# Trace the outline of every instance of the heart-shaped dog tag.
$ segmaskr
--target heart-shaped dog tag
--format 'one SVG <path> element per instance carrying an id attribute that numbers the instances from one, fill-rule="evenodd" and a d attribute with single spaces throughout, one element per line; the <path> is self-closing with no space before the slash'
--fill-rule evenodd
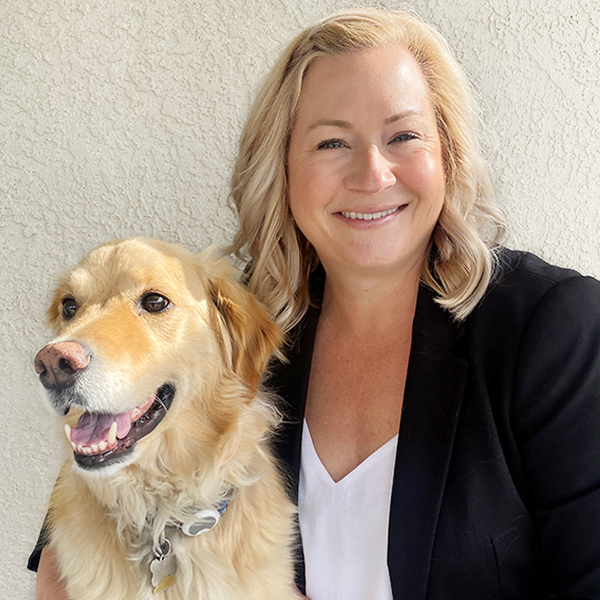
<path id="1" fill-rule="evenodd" d="M 176 582 L 175 574 L 176 572 L 176 561 L 174 553 L 170 553 L 165 556 L 160 558 L 154 558 L 150 564 L 150 568 L 152 575 L 151 583 L 154 589 L 154 595 L 168 588 Z"/>

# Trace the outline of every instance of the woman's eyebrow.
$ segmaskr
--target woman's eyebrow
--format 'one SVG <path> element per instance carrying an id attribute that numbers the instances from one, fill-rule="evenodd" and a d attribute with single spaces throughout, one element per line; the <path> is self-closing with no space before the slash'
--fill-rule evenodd
<path id="1" fill-rule="evenodd" d="M 334 119 L 321 119 L 314 122 L 308 127 L 309 131 L 325 126 L 335 127 L 343 129 L 352 129 L 351 123 L 347 121 Z M 418 109 L 409 109 L 393 115 L 385 119 L 384 124 L 388 125 L 398 121 L 406 117 L 407 116 L 422 115 L 422 111 Z"/>
<path id="2" fill-rule="evenodd" d="M 422 111 L 418 109 L 408 109 L 385 119 L 385 125 L 389 125 L 402 119 L 407 116 L 412 116 L 416 115 L 418 116 L 422 115 Z"/>
<path id="3" fill-rule="evenodd" d="M 344 129 L 351 129 L 351 125 L 348 121 L 329 119 L 324 119 L 313 122 L 309 127 L 309 131 L 323 126 L 329 126 L 336 127 Z"/>

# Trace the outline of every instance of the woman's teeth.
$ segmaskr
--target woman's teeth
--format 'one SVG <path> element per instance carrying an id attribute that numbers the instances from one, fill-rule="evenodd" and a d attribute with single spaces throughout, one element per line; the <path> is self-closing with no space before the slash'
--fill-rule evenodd
<path id="1" fill-rule="evenodd" d="M 378 219 L 382 217 L 387 216 L 394 213 L 400 208 L 398 207 L 385 211 L 372 213 L 346 212 L 342 211 L 341 214 L 346 218 L 357 220 L 371 220 Z"/>

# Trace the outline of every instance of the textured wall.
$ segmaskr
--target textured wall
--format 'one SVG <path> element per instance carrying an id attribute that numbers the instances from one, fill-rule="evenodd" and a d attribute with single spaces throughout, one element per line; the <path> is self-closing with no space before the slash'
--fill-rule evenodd
<path id="1" fill-rule="evenodd" d="M 33 544 L 60 461 L 54 422 L 42 406 L 31 363 L 36 350 L 48 339 L 43 315 L 49 292 L 60 273 L 96 244 L 115 237 L 142 234 L 184 243 L 193 248 L 229 239 L 235 222 L 226 206 L 227 182 L 237 139 L 253 91 L 285 42 L 311 20 L 332 11 L 333 3 L 320 0 L 9 0 L 0 3 L 0 280 L 3 284 L 0 317 L 0 374 L 4 428 L 0 448 L 0 536 L 5 546 L 0 573 L 0 597 L 20 600 L 34 597 L 34 577 L 24 570 L 27 553 Z M 420 0 L 412 5 L 444 32 L 480 93 L 489 130 L 485 141 L 500 200 L 508 215 L 512 246 L 534 250 L 551 260 L 600 277 L 600 245 L 598 241 L 600 176 L 600 12 L 598 0 Z"/>

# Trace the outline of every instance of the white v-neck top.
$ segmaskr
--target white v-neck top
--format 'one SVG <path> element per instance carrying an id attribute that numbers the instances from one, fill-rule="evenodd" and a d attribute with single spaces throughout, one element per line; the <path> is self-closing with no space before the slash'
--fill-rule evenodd
<path id="1" fill-rule="evenodd" d="M 393 600 L 387 560 L 389 512 L 398 435 L 379 448 L 340 481 L 335 482 L 318 458 L 306 421 L 304 421 L 302 442 L 298 505 L 300 528 L 304 553 L 307 597 L 311 600 Z"/>

